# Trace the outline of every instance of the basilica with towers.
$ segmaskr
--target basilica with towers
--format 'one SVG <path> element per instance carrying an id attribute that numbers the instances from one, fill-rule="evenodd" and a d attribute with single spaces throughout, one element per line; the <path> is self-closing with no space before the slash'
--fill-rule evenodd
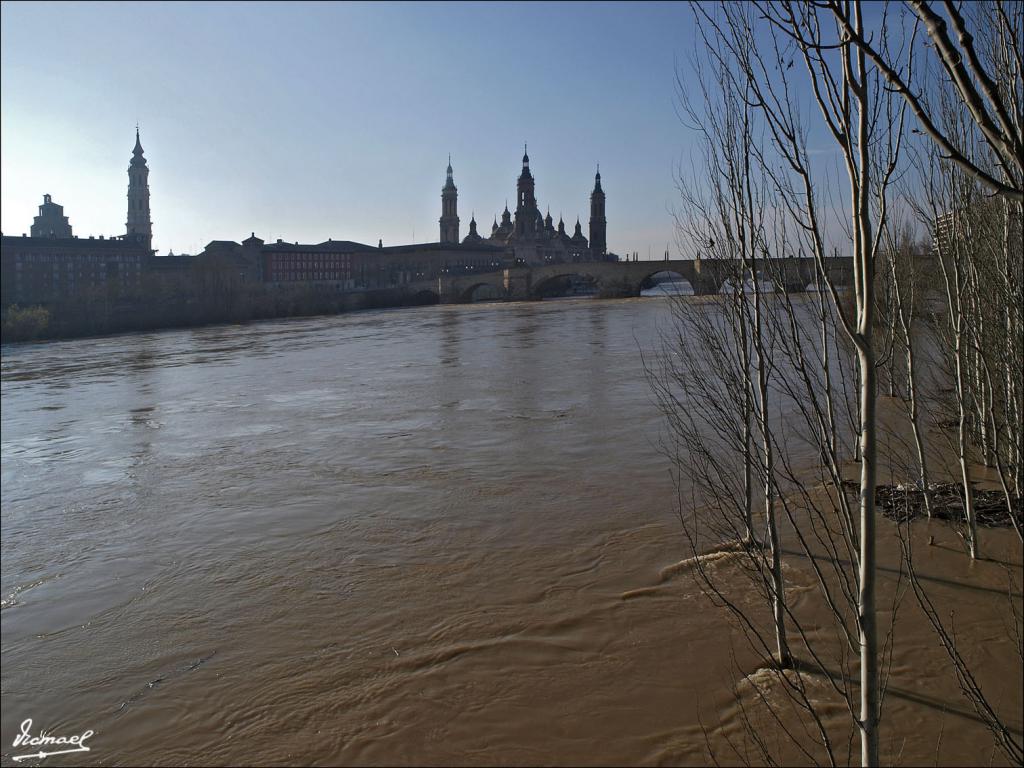
<path id="1" fill-rule="evenodd" d="M 495 216 L 489 236 L 480 235 L 474 215 L 470 222 L 468 234 L 460 241 L 463 248 L 484 247 L 501 247 L 511 263 L 527 265 L 597 261 L 614 261 L 618 258 L 607 252 L 605 197 L 598 168 L 590 198 L 589 240 L 582 232 L 581 224 L 578 218 L 572 235 L 568 234 L 561 217 L 556 227 L 550 214 L 542 215 L 536 198 L 534 177 L 531 171 L 529 158 L 525 146 L 521 173 L 517 181 L 516 205 L 514 215 L 506 206 L 499 222 Z M 456 245 L 460 244 L 457 205 L 458 191 L 453 179 L 453 171 L 449 157 L 446 181 L 441 194 L 440 243 Z"/>
<path id="2" fill-rule="evenodd" d="M 549 212 L 543 216 L 537 200 L 535 182 L 525 148 L 517 187 L 515 213 L 505 209 L 486 235 L 480 233 L 472 216 L 468 234 L 460 239 L 458 197 L 450 157 L 443 189 L 439 241 L 385 246 L 380 239 L 376 246 L 345 240 L 329 239 L 321 243 L 265 242 L 253 233 L 243 241 L 212 240 L 199 255 L 155 255 L 150 204 L 149 170 L 137 128 L 135 142 L 128 168 L 127 211 L 124 234 L 93 237 L 75 236 L 64 208 L 47 193 L 31 227 L 31 236 L 3 236 L 0 257 L 2 269 L 2 305 L 59 307 L 75 301 L 96 301 L 146 304 L 145 293 L 161 286 L 175 286 L 186 302 L 196 283 L 218 269 L 228 281 L 263 284 L 267 290 L 295 289 L 342 292 L 390 290 L 451 275 L 492 272 L 516 267 L 619 260 L 607 250 L 605 200 L 599 167 L 590 196 L 589 238 L 584 235 L 578 217 L 571 235 L 561 219 L 555 224 Z"/>

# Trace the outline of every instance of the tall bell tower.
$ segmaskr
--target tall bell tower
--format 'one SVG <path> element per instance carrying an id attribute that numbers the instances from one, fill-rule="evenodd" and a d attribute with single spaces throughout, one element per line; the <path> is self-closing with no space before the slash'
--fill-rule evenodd
<path id="1" fill-rule="evenodd" d="M 446 182 L 442 190 L 442 214 L 439 220 L 440 228 L 440 242 L 445 243 L 459 243 L 459 218 L 457 214 L 457 189 L 453 180 L 453 172 L 449 155 Z"/>
<path id="2" fill-rule="evenodd" d="M 517 203 L 515 217 L 515 232 L 522 238 L 534 236 L 536 232 L 537 205 L 535 195 L 535 181 L 530 169 L 526 146 L 524 143 L 524 153 L 522 163 L 522 171 L 517 183 Z"/>
<path id="3" fill-rule="evenodd" d="M 598 164 L 595 179 L 595 185 L 590 198 L 591 204 L 589 230 L 590 234 L 590 248 L 593 256 L 603 256 L 607 254 L 606 233 L 605 202 L 605 195 L 601 186 L 601 178 Z"/>
<path id="4" fill-rule="evenodd" d="M 136 141 L 128 170 L 129 179 L 128 194 L 128 207 L 126 227 L 127 234 L 144 237 L 148 249 L 152 250 L 152 224 L 150 214 L 150 196 L 148 184 L 148 175 L 149 171 L 140 140 L 137 125 L 136 134 Z"/>

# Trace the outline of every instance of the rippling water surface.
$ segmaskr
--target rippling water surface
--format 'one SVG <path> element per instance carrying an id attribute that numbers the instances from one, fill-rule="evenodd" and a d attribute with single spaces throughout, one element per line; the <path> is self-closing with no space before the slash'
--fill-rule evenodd
<path id="1" fill-rule="evenodd" d="M 668 462 L 657 450 L 663 423 L 642 373 L 641 353 L 650 353 L 671 315 L 663 299 L 434 307 L 7 347 L 2 362 L 2 520 L 3 756 L 9 762 L 13 736 L 24 717 L 60 734 L 96 730 L 86 761 L 106 764 L 369 763 L 390 764 L 700 762 L 706 753 L 699 720 L 731 704 L 730 636 L 689 583 L 639 599 L 623 599 L 657 583 L 659 570 L 685 554 Z"/>
<path id="2" fill-rule="evenodd" d="M 531 761 L 564 744 L 565 756 L 593 754 L 594 719 L 614 726 L 617 707 L 635 706 L 615 671 L 629 664 L 630 626 L 599 616 L 627 585 L 624 573 L 660 563 L 612 562 L 615 541 L 671 520 L 673 494 L 666 461 L 657 453 L 660 419 L 642 375 L 640 354 L 669 316 L 662 300 L 437 307 L 10 347 L 3 349 L 3 746 L 24 716 L 64 730 L 93 728 L 97 761 Z"/>

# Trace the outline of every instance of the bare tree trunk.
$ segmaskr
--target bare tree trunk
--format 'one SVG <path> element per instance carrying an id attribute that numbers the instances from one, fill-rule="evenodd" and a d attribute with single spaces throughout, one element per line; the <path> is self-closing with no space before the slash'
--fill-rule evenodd
<path id="1" fill-rule="evenodd" d="M 894 321 L 898 322 L 904 348 L 904 358 L 906 370 L 906 403 L 908 420 L 911 426 L 918 466 L 918 480 L 927 517 L 932 518 L 931 493 L 927 459 L 921 426 L 915 346 L 912 330 L 917 312 L 915 284 L 918 278 L 915 268 L 915 250 L 910 230 L 898 230 L 889 242 L 890 263 Z"/>
<path id="2" fill-rule="evenodd" d="M 873 340 L 874 285 L 874 241 L 870 206 L 872 162 L 869 153 L 872 106 L 869 99 L 867 70 L 863 51 L 856 48 L 852 60 L 847 50 L 843 51 L 843 83 L 856 101 L 857 135 L 857 159 L 847 152 L 848 172 L 852 189 L 855 274 L 857 278 L 858 317 L 855 340 L 860 378 L 860 444 L 861 448 L 859 601 L 861 712 L 861 766 L 879 766 L 879 717 L 876 606 L 875 601 L 876 577 L 875 506 L 877 462 L 876 376 Z M 852 23 L 858 34 L 863 33 L 860 3 L 854 2 Z"/>
<path id="3" fill-rule="evenodd" d="M 955 393 L 957 404 L 957 450 L 967 531 L 965 537 L 970 555 L 975 560 L 978 556 L 977 535 L 973 491 L 970 475 L 970 444 L 968 432 L 968 397 L 966 377 L 964 369 L 966 364 L 966 337 L 963 297 L 966 287 L 962 260 L 967 234 L 963 214 L 954 213 L 953 237 L 950 243 L 941 242 L 946 238 L 939 238 L 939 260 L 946 288 L 947 306 L 950 316 Z M 957 204 L 967 206 L 966 201 L 957 200 Z"/>
<path id="4" fill-rule="evenodd" d="M 785 598 L 776 504 L 775 458 L 772 442 L 772 431 L 769 420 L 768 375 L 767 370 L 768 364 L 764 335 L 761 289 L 757 266 L 756 242 L 750 250 L 750 265 L 746 271 L 752 277 L 754 298 L 754 326 L 753 331 L 757 364 L 758 409 L 762 439 L 762 448 L 765 464 L 764 487 L 764 497 L 771 561 L 773 610 L 777 642 L 777 659 L 780 666 L 784 668 L 791 666 L 792 661 L 786 634 L 785 613 Z"/>
<path id="5" fill-rule="evenodd" d="M 971 559 L 977 559 L 978 555 L 976 519 L 973 490 L 971 483 L 968 453 L 969 447 L 966 398 L 964 391 L 963 330 L 959 327 L 956 336 L 955 359 L 956 383 L 959 409 L 958 422 L 958 459 L 961 472 L 962 489 L 964 497 L 964 510 L 967 527 L 967 541 Z"/>
<path id="6" fill-rule="evenodd" d="M 753 443 L 752 424 L 754 407 L 752 400 L 750 376 L 750 357 L 746 314 L 734 293 L 735 307 L 739 321 L 741 358 L 743 369 L 743 405 L 742 410 L 743 432 L 743 475 L 744 505 L 743 510 L 745 529 L 744 543 L 749 545 L 755 542 L 753 531 Z"/>

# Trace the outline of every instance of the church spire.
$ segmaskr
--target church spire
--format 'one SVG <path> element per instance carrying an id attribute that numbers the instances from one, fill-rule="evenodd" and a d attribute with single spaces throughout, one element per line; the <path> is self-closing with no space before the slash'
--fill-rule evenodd
<path id="1" fill-rule="evenodd" d="M 143 155 L 144 151 L 141 144 L 138 124 L 136 127 L 136 141 L 132 152 L 133 156 L 131 162 L 134 165 L 144 165 L 147 164 Z"/>
<path id="2" fill-rule="evenodd" d="M 515 231 L 517 236 L 521 238 L 531 238 L 536 236 L 538 228 L 543 225 L 543 219 L 538 210 L 535 195 L 535 181 L 530 170 L 526 144 L 524 142 L 524 151 L 522 171 L 517 183 L 517 203 L 515 211 Z"/>
<path id="3" fill-rule="evenodd" d="M 143 151 L 137 124 L 136 129 L 136 140 L 128 170 L 129 179 L 128 194 L 128 206 L 126 226 L 126 235 L 144 238 L 148 249 L 152 249 L 152 224 L 150 214 L 150 196 L 148 184 L 148 175 L 149 171 Z"/>
<path id="4" fill-rule="evenodd" d="M 456 189 L 453 179 L 453 171 L 451 163 L 451 157 L 449 152 L 448 163 L 446 172 L 447 174 L 444 190 L 452 190 Z"/>
<path id="5" fill-rule="evenodd" d="M 449 153 L 446 182 L 442 190 L 442 214 L 439 220 L 440 228 L 440 243 L 459 243 L 459 218 L 457 214 L 457 188 L 453 180 L 453 172 Z"/>
<path id="6" fill-rule="evenodd" d="M 594 187 L 590 197 L 590 218 L 589 227 L 591 252 L 595 256 L 604 256 L 607 251 L 607 242 L 606 237 L 607 225 L 605 213 L 605 206 L 606 198 L 601 185 L 600 167 L 598 162 Z"/>

